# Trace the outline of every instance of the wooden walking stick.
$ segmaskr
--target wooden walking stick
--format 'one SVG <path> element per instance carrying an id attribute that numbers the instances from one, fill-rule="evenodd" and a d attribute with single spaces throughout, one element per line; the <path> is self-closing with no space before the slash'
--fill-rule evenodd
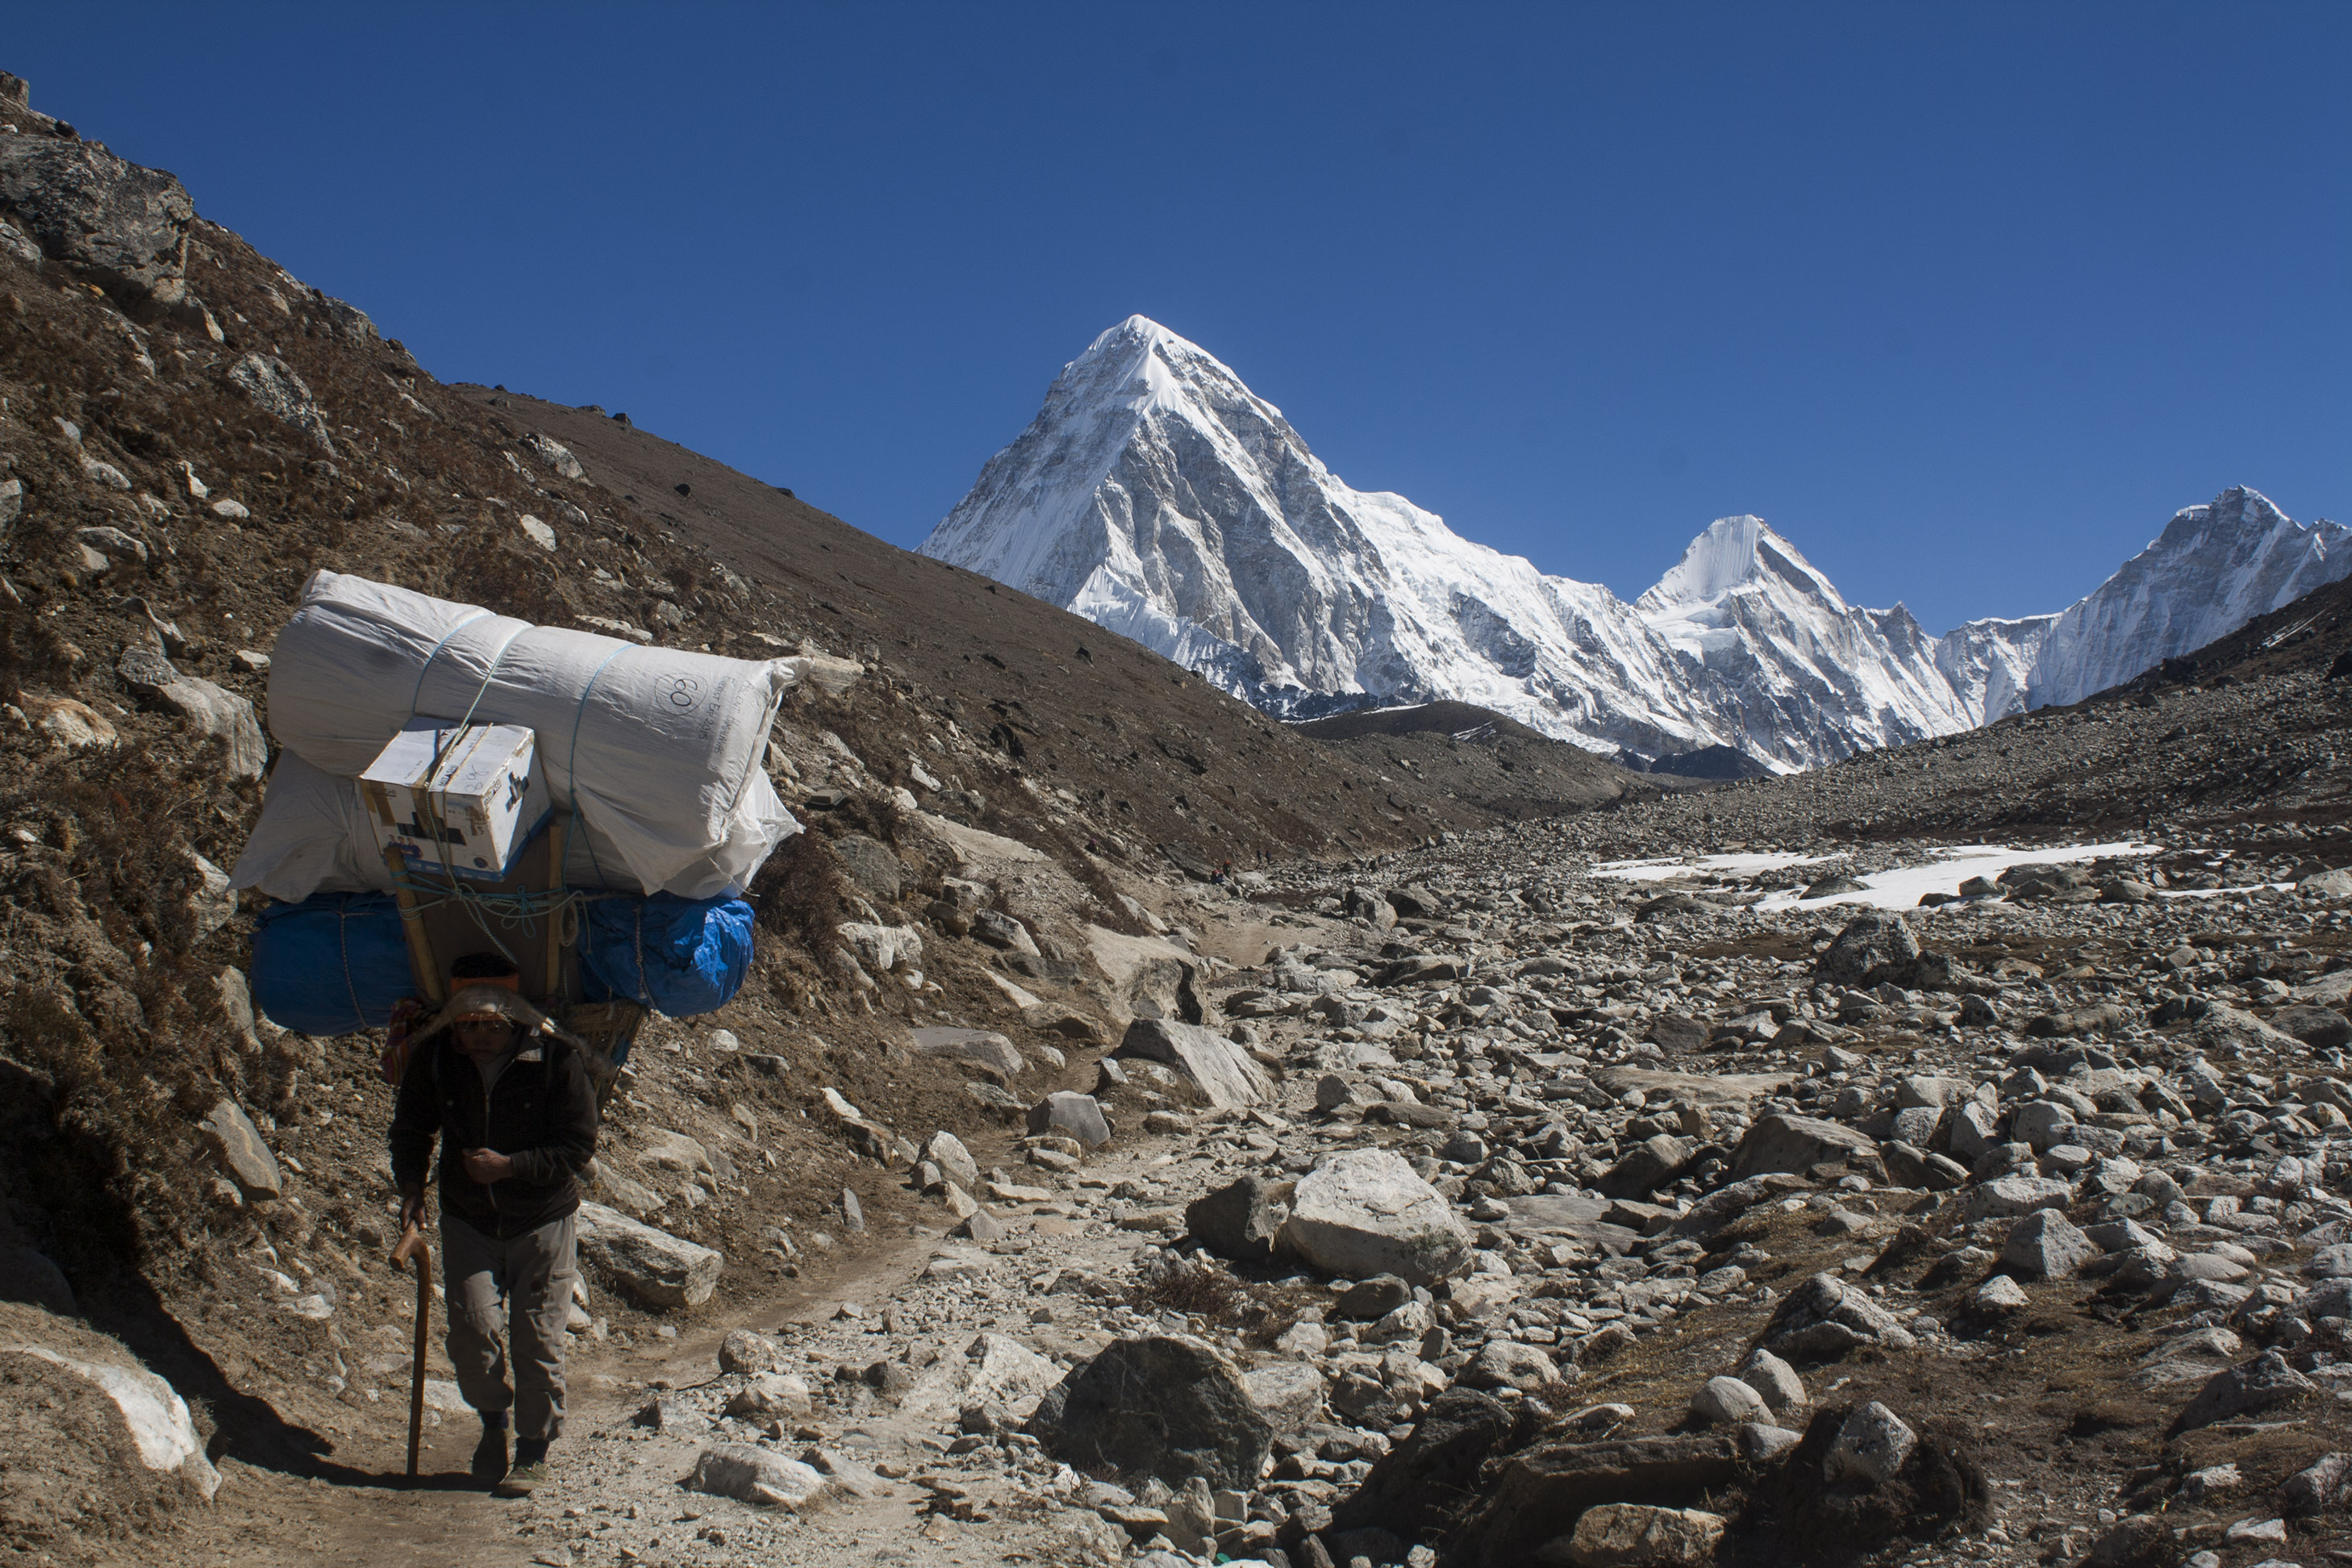
<path id="1" fill-rule="evenodd" d="M 406 1227 L 390 1259 L 395 1268 L 407 1262 L 415 1268 L 417 1281 L 415 1323 L 406 1465 L 406 1476 L 413 1480 L 417 1477 L 432 1294 L 430 1249 L 420 1228 L 413 1224 Z"/>

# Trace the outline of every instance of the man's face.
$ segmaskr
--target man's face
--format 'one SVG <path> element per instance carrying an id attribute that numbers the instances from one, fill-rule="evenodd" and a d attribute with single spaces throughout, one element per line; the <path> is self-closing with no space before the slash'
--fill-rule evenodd
<path id="1" fill-rule="evenodd" d="M 513 1039 L 513 1026 L 511 1021 L 500 1016 L 459 1019 L 455 1026 L 457 1040 L 462 1049 L 472 1056 L 488 1058 L 501 1055 Z"/>

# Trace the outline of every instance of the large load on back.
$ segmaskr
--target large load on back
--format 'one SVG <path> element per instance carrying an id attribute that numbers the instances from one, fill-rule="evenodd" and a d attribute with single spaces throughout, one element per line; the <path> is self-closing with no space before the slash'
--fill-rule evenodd
<path id="1" fill-rule="evenodd" d="M 602 865 L 603 885 L 701 898 L 744 886 L 770 851 L 797 827 L 761 768 L 770 725 L 796 673 L 789 660 L 753 661 L 639 645 L 593 633 L 544 626 L 345 574 L 316 573 L 273 650 L 268 693 L 270 731 L 285 748 L 327 774 L 356 779 L 404 728 L 417 718 L 520 726 L 537 732 L 540 760 L 556 811 L 572 813 L 619 863 Z"/>
<path id="2" fill-rule="evenodd" d="M 438 996 L 453 959 L 494 952 L 510 960 L 517 987 L 554 1006 L 656 1008 L 674 1016 L 712 1010 L 732 995 L 751 961 L 751 921 L 739 894 L 777 844 L 797 829 L 761 767 L 771 722 L 804 659 L 737 660 L 541 626 L 357 577 L 319 572 L 273 650 L 269 700 L 271 730 L 282 746 L 261 813 L 231 879 L 276 900 L 255 933 L 254 990 L 267 1014 L 307 1033 L 383 1026 L 407 995 Z"/>

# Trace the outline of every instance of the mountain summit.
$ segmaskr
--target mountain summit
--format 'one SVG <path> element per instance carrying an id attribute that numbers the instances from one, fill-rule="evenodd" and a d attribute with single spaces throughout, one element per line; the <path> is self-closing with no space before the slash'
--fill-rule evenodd
<path id="1" fill-rule="evenodd" d="M 1210 353 L 1139 314 L 1107 331 L 1056 377 L 1037 416 L 925 542 L 922 552 L 1006 583 L 1129 637 L 1269 711 L 1294 718 L 1381 703 L 1456 700 L 1496 710 L 1547 733 L 1639 763 L 1726 744 L 1784 771 L 1990 722 L 2032 700 L 2073 700 L 2352 569 L 2335 524 L 2299 529 L 2249 490 L 2183 512 L 2156 545 L 2064 616 L 1972 622 L 1938 639 L 1905 610 L 1855 607 L 1784 537 L 1752 515 L 1716 521 L 1650 591 L 1630 606 L 1604 586 L 1540 573 L 1527 561 L 1466 540 L 1399 494 L 1356 490 L 1328 470 L 1281 414 Z"/>

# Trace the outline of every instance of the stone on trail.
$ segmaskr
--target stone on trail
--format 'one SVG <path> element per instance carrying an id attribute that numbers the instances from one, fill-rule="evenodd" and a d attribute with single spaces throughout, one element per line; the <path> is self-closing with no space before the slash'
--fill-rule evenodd
<path id="1" fill-rule="evenodd" d="M 1076 1370 L 1041 1406 L 1030 1427 L 1051 1453 L 1081 1471 L 1103 1466 L 1122 1476 L 1150 1476 L 1174 1486 L 1198 1475 L 1213 1487 L 1254 1489 L 1270 1452 L 1273 1429 L 1231 1363 L 1211 1345 L 1185 1336 L 1151 1336 L 1117 1341 Z"/>
<path id="2" fill-rule="evenodd" d="M 1728 1524 L 1723 1516 L 1697 1510 L 1631 1503 L 1607 1503 L 1585 1511 L 1559 1552 L 1548 1545 L 1537 1553 L 1538 1562 L 1564 1562 L 1577 1568 L 1696 1568 L 1713 1563 Z"/>
<path id="3" fill-rule="evenodd" d="M 781 1364 L 781 1352 L 774 1342 L 750 1330 L 737 1329 L 728 1332 L 722 1340 L 718 1353 L 718 1363 L 722 1373 L 738 1374 L 774 1372 Z"/>
<path id="4" fill-rule="evenodd" d="M 1916 1446 L 1916 1436 L 1910 1427 L 1885 1405 L 1873 1401 L 1853 1413 L 1843 1425 L 1824 1461 L 1824 1475 L 1830 1482 L 1852 1481 L 1874 1488 L 1883 1485 L 1898 1473 Z"/>
<path id="5" fill-rule="evenodd" d="M 724 1264 L 722 1254 L 630 1219 L 605 1205 L 583 1202 L 577 1214 L 578 1253 L 584 1262 L 612 1276 L 615 1284 L 644 1305 L 658 1308 L 698 1305 L 711 1296 Z"/>
<path id="6" fill-rule="evenodd" d="M 2069 1279 L 2087 1261 L 2100 1255 L 2100 1247 L 2060 1212 L 2047 1208 L 2027 1215 L 2013 1225 L 2002 1247 L 2001 1262 L 2027 1278 L 2053 1279 Z"/>
<path id="7" fill-rule="evenodd" d="M 1071 1090 L 1058 1090 L 1030 1109 L 1027 1114 L 1027 1130 L 1032 1136 L 1051 1134 L 1074 1138 L 1091 1150 L 1109 1142 L 1112 1131 L 1098 1101 L 1091 1095 Z"/>
<path id="8" fill-rule="evenodd" d="M 1357 1150 L 1333 1155 L 1298 1183 L 1282 1234 L 1284 1245 L 1319 1269 L 1352 1278 L 1390 1272 L 1414 1285 L 1424 1285 L 1451 1275 L 1468 1260 L 1473 1237 L 1450 1203 L 1422 1179 L 1401 1155 L 1387 1150 Z"/>
<path id="9" fill-rule="evenodd" d="M 1380 1321 L 1414 1299 L 1412 1287 L 1394 1274 L 1379 1273 L 1357 1281 L 1336 1298 L 1331 1310 L 1341 1319 L 1368 1322 Z"/>
<path id="10" fill-rule="evenodd" d="M 1171 1068 L 1189 1081 L 1203 1101 L 1217 1110 L 1244 1110 L 1273 1100 L 1277 1093 L 1272 1079 L 1239 1045 L 1206 1027 L 1163 1018 L 1138 1018 L 1129 1026 L 1113 1057 L 1159 1062 Z"/>
<path id="11" fill-rule="evenodd" d="M 1235 1260 L 1270 1258 L 1288 1213 L 1297 1183 L 1247 1174 L 1190 1203 L 1184 1213 L 1190 1234 L 1216 1256 Z"/>
<path id="12" fill-rule="evenodd" d="M 1743 1136 L 1733 1155 L 1733 1176 L 1740 1179 L 1768 1173 L 1802 1173 L 1822 1163 L 1844 1163 L 1855 1159 L 1876 1160 L 1877 1142 L 1857 1130 L 1832 1121 L 1776 1112 L 1759 1119 Z"/>
<path id="13" fill-rule="evenodd" d="M 813 1394 L 807 1384 L 799 1377 L 769 1372 L 752 1373 L 745 1386 L 731 1395 L 725 1408 L 728 1415 L 740 1418 L 757 1418 L 804 1415 L 812 1409 Z"/>
<path id="14" fill-rule="evenodd" d="M 923 1147 L 920 1157 L 938 1167 L 945 1180 L 969 1192 L 978 1188 L 980 1175 L 976 1162 L 964 1144 L 951 1132 L 941 1131 L 934 1133 Z"/>
<path id="15" fill-rule="evenodd" d="M 276 1159 L 248 1115 L 233 1101 L 224 1099 L 216 1103 L 200 1124 L 225 1170 L 247 1200 L 277 1199 L 283 1191 L 283 1176 Z"/>
<path id="16" fill-rule="evenodd" d="M 1691 1163 L 1696 1150 L 1687 1140 L 1660 1132 L 1643 1142 L 1616 1162 L 1596 1184 L 1604 1196 L 1641 1199 L 1672 1184 Z"/>
<path id="17" fill-rule="evenodd" d="M 813 1467 L 762 1447 L 746 1444 L 719 1444 L 702 1448 L 683 1484 L 692 1490 L 761 1505 L 804 1510 L 824 1503 L 834 1489 L 828 1479 Z"/>

